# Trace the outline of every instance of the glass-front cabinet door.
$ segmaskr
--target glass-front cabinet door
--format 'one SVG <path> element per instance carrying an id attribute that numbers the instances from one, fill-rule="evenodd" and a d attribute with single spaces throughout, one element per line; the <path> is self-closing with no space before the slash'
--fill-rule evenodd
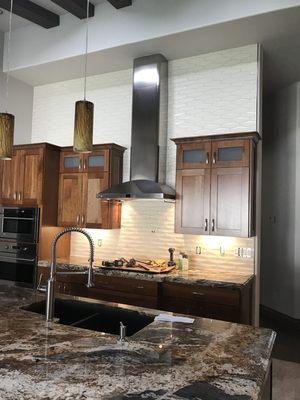
<path id="1" fill-rule="evenodd" d="M 249 167 L 250 145 L 249 140 L 238 140 L 212 141 L 212 167 Z"/>
<path id="2" fill-rule="evenodd" d="M 209 168 L 211 160 L 210 161 L 211 155 L 211 141 L 202 141 L 200 142 L 188 143 L 184 143 L 180 144 L 177 148 L 177 169 L 186 169 L 205 168 Z"/>
<path id="3" fill-rule="evenodd" d="M 109 150 L 98 150 L 88 154 L 85 154 L 83 164 L 83 171 L 86 172 L 107 172 L 109 169 Z"/>
<path id="4" fill-rule="evenodd" d="M 63 173 L 71 173 L 82 172 L 83 168 L 83 154 L 76 153 L 72 151 L 65 151 L 61 153 L 60 166 L 60 172 Z"/>

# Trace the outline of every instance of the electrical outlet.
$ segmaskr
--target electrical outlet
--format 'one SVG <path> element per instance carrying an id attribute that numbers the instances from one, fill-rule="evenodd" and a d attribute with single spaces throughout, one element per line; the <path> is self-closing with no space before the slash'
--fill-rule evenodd
<path id="1" fill-rule="evenodd" d="M 195 250 L 195 254 L 197 255 L 201 255 L 202 251 L 201 246 L 196 246 Z"/>
<path id="2" fill-rule="evenodd" d="M 99 246 L 97 247 L 102 247 L 102 239 L 98 239 L 97 245 Z"/>
<path id="3" fill-rule="evenodd" d="M 252 249 L 250 248 L 245 248 L 241 247 L 234 249 L 234 255 L 241 258 L 252 258 L 253 254 L 252 253 Z"/>

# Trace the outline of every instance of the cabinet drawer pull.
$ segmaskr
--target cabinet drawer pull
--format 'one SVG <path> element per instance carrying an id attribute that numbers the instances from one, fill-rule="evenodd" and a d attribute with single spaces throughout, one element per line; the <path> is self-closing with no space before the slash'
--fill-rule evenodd
<path id="1" fill-rule="evenodd" d="M 137 286 L 138 289 L 144 289 L 144 286 Z"/>
<path id="2" fill-rule="evenodd" d="M 212 226 L 212 231 L 215 231 L 215 219 L 212 219 L 212 223 L 211 228 Z"/>
<path id="3" fill-rule="evenodd" d="M 196 296 L 202 297 L 206 295 L 205 294 L 200 292 L 193 291 L 192 294 Z"/>
<path id="4" fill-rule="evenodd" d="M 216 152 L 214 152 L 213 155 L 213 164 L 216 164 Z"/>
<path id="5" fill-rule="evenodd" d="M 206 162 L 205 160 L 206 164 L 209 164 L 209 154 L 207 151 L 206 156 Z"/>
<path id="6" fill-rule="evenodd" d="M 205 231 L 208 231 L 208 219 L 205 219 Z"/>

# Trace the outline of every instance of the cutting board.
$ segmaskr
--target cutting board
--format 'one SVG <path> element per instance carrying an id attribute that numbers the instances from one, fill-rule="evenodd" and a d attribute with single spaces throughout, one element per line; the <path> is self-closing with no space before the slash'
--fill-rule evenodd
<path id="1" fill-rule="evenodd" d="M 174 270 L 177 266 L 156 267 L 152 266 L 147 266 L 147 270 L 137 265 L 137 266 L 132 267 L 120 266 L 115 267 L 113 266 L 100 266 L 101 269 L 106 270 L 115 270 L 119 271 L 136 272 L 152 274 L 164 274 L 169 273 Z"/>

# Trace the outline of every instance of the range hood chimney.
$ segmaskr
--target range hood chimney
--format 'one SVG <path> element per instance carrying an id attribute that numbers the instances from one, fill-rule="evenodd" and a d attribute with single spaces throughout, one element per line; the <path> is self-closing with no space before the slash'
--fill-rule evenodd
<path id="1" fill-rule="evenodd" d="M 130 169 L 130 181 L 114 186 L 103 192 L 97 194 L 97 198 L 104 199 L 175 199 L 175 191 L 170 187 L 165 185 L 166 171 L 167 122 L 168 96 L 168 63 L 164 56 L 160 54 L 153 55 L 134 59 L 133 74 L 132 126 Z"/>

